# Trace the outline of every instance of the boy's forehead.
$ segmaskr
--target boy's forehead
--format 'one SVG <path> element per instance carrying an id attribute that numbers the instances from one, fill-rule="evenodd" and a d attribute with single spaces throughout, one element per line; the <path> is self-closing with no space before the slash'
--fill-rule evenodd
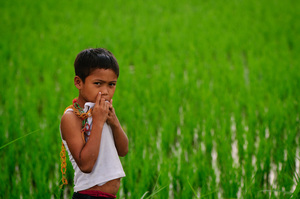
<path id="1" fill-rule="evenodd" d="M 95 69 L 90 72 L 89 77 L 96 79 L 97 78 L 103 80 L 112 81 L 116 81 L 118 78 L 114 71 L 111 69 L 103 69 L 98 68 L 96 69 Z"/>

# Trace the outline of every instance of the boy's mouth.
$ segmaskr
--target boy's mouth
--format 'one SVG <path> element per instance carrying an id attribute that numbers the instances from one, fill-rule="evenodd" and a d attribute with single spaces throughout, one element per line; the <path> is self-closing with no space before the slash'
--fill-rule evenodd
<path id="1" fill-rule="evenodd" d="M 105 102 L 109 102 L 107 103 L 111 104 L 111 101 L 109 100 L 105 100 Z"/>

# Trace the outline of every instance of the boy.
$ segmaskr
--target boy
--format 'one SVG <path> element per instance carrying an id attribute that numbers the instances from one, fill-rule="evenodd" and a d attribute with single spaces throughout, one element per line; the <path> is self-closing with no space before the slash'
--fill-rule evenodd
<path id="1" fill-rule="evenodd" d="M 78 98 L 73 100 L 73 106 L 68 107 L 61 119 L 60 129 L 63 143 L 66 149 L 75 172 L 74 179 L 74 190 L 73 199 L 90 198 L 115 198 L 120 186 L 120 179 L 125 176 L 119 157 L 127 155 L 128 149 L 128 139 L 119 122 L 112 104 L 112 98 L 114 94 L 119 73 L 119 67 L 117 61 L 110 51 L 100 48 L 87 49 L 80 52 L 77 56 L 74 63 L 75 73 L 74 83 L 79 92 Z"/>

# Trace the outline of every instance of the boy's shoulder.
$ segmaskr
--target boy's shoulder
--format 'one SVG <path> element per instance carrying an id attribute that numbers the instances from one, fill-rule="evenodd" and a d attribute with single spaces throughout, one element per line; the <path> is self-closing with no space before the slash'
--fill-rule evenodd
<path id="1" fill-rule="evenodd" d="M 76 116 L 74 112 L 73 111 L 69 111 L 65 112 L 62 116 L 61 121 L 61 128 L 63 133 L 65 129 L 72 129 L 76 128 L 77 129 L 81 129 L 82 120 Z"/>
<path id="2" fill-rule="evenodd" d="M 73 111 L 65 111 L 61 118 L 61 123 L 66 123 L 67 121 L 67 123 L 71 121 L 80 121 L 80 118 L 77 117 Z"/>

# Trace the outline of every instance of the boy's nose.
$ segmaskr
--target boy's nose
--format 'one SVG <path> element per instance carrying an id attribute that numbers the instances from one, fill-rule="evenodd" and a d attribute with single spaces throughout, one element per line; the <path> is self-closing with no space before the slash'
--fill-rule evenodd
<path id="1" fill-rule="evenodd" d="M 105 87 L 103 87 L 101 91 L 102 95 L 107 95 L 108 93 L 108 89 Z"/>

